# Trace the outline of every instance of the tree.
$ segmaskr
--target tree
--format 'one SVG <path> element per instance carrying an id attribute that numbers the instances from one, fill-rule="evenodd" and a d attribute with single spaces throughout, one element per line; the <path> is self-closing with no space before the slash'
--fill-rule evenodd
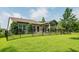
<path id="1" fill-rule="evenodd" d="M 0 34 L 2 32 L 1 27 L 0 25 Z"/>
<path id="2" fill-rule="evenodd" d="M 2 31 L 1 28 L 1 24 L 0 26 L 0 35 Z"/>
<path id="3" fill-rule="evenodd" d="M 72 14 L 72 9 L 70 8 L 66 8 L 63 15 L 63 18 L 61 19 L 62 27 L 66 29 L 66 31 L 70 31 L 71 32 L 75 31 L 75 27 L 76 25 L 77 19 L 73 13 Z"/>
<path id="4" fill-rule="evenodd" d="M 50 26 L 51 26 L 50 31 L 54 31 L 55 32 L 56 31 L 56 27 L 58 23 L 56 20 L 53 20 L 49 22 Z"/>
<path id="5" fill-rule="evenodd" d="M 45 22 L 45 18 L 43 17 L 42 16 L 42 21 L 40 21 L 44 23 Z"/>
<path id="6" fill-rule="evenodd" d="M 42 35 L 44 35 L 45 29 L 45 25 L 43 25 L 42 30 Z M 44 17 L 42 17 L 42 21 L 40 22 L 45 23 L 46 22 Z"/>
<path id="7" fill-rule="evenodd" d="M 11 32 L 14 34 L 18 34 L 18 23 L 14 22 L 11 24 Z"/>
<path id="8" fill-rule="evenodd" d="M 79 19 L 74 25 L 74 30 L 75 32 L 79 32 Z"/>

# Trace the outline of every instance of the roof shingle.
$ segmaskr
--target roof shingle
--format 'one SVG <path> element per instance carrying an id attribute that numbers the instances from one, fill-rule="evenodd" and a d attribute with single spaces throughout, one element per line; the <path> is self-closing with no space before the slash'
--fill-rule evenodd
<path id="1" fill-rule="evenodd" d="M 9 19 L 13 20 L 15 22 L 20 22 L 33 24 L 43 24 L 45 23 L 41 23 L 41 22 L 30 19 L 26 19 L 13 17 L 9 17 Z"/>

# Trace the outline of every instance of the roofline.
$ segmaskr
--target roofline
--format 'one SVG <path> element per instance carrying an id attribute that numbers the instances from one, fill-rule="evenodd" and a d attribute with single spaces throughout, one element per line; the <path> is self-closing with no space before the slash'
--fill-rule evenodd
<path id="1" fill-rule="evenodd" d="M 17 17 L 9 17 L 9 19 L 12 18 L 22 19 L 26 19 L 27 20 L 26 18 L 22 18 L 21 16 L 21 18 Z M 34 19 L 29 19 L 29 18 L 27 19 L 35 21 Z"/>
<path id="2" fill-rule="evenodd" d="M 35 23 L 31 22 L 33 23 L 28 22 L 27 23 L 31 24 L 40 25 L 49 24 L 49 22 L 44 22 L 44 23 L 37 21 L 35 22 L 39 22 L 40 23 Z M 11 18 L 21 19 L 26 20 L 28 19 L 15 17 L 9 17 L 8 21 L 7 30 L 8 28 L 9 22 Z M 36 20 L 30 19 L 29 20 L 31 20 L 35 21 Z M 18 22 L 20 21 L 15 21 Z M 26 22 L 22 22 L 25 23 L 26 23 Z"/>

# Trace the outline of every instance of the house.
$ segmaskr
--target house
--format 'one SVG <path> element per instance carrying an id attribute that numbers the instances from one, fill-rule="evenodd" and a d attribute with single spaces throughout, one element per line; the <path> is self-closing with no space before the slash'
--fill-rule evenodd
<path id="1" fill-rule="evenodd" d="M 18 31 L 19 29 L 19 28 L 26 33 L 28 32 L 28 25 L 31 24 L 32 24 L 33 32 L 37 33 L 38 32 L 47 32 L 49 27 L 50 27 L 48 23 L 44 22 L 46 23 L 39 22 L 41 21 L 37 21 L 30 19 L 26 19 L 13 17 L 9 17 L 8 22 L 7 29 L 10 30 L 11 28 L 11 24 L 14 22 L 18 23 Z"/>

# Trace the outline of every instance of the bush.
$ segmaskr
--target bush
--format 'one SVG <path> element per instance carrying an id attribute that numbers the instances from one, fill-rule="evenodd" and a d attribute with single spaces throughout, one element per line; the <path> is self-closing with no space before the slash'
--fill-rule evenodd
<path id="1" fill-rule="evenodd" d="M 11 32 L 14 34 L 18 34 L 18 23 L 13 22 L 11 25 Z"/>
<path id="2" fill-rule="evenodd" d="M 0 33 L 0 38 L 5 37 L 5 35 Z"/>
<path id="3" fill-rule="evenodd" d="M 2 29 L 0 29 L 0 38 L 6 36 L 4 34 L 4 30 Z"/>

